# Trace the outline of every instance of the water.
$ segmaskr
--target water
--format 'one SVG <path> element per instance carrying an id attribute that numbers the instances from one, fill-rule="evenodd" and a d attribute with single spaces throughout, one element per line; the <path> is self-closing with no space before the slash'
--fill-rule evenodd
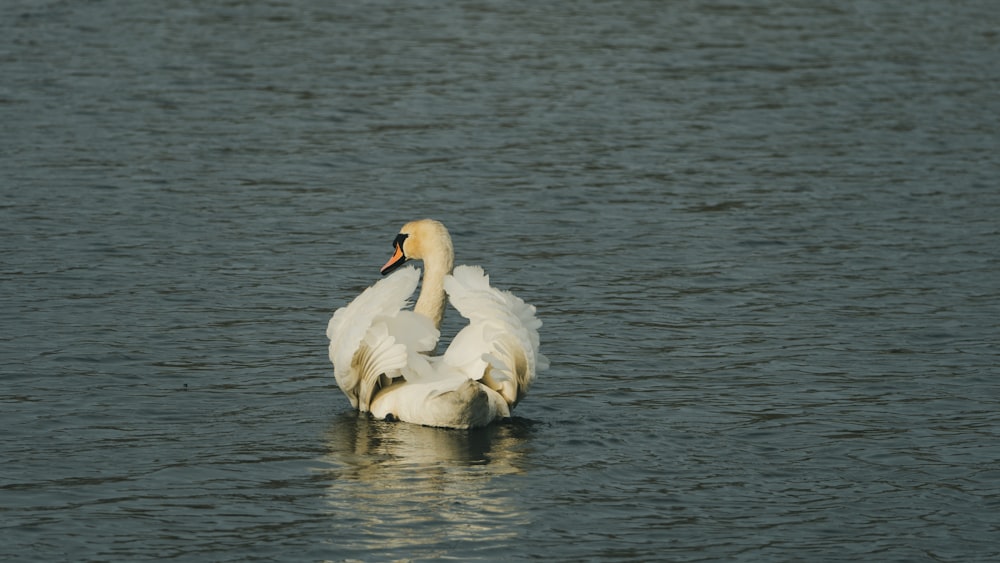
<path id="1" fill-rule="evenodd" d="M 596 2 L 197 2 L 190 0 L 73 2 L 14 0 L 0 6 L 0 421 L 0 560 L 515 560 L 986 561 L 1000 557 L 1000 387 L 997 383 L 1000 333 L 1000 15 L 992 2 Z M 329 314 L 374 281 L 401 223 L 426 215 L 451 227 L 460 263 L 477 263 L 540 310 L 544 351 L 552 361 L 509 425 L 459 432 L 377 422 L 354 415 L 331 377 L 324 332 Z M 461 326 L 452 311 L 445 332 Z"/>

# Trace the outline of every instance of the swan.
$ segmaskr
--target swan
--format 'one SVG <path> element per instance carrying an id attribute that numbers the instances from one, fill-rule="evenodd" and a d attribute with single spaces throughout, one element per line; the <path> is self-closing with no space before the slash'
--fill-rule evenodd
<path id="1" fill-rule="evenodd" d="M 364 291 L 349 304 L 335 311 L 328 324 L 329 354 L 337 384 L 355 408 L 378 419 L 395 420 L 436 427 L 474 428 L 507 418 L 531 386 L 538 371 L 548 368 L 548 360 L 540 353 L 538 330 L 542 324 L 535 314 L 535 308 L 509 292 L 492 288 L 482 267 L 461 265 L 453 269 L 454 253 L 450 235 L 443 224 L 430 218 L 406 223 L 393 241 L 393 255 L 380 270 L 385 277 Z M 435 355 L 447 297 L 455 309 L 469 322 L 459 331 L 443 354 Z M 422 287 L 412 311 L 405 308 L 420 281 Z M 402 265 L 411 260 L 423 260 L 423 280 L 415 267 Z"/>

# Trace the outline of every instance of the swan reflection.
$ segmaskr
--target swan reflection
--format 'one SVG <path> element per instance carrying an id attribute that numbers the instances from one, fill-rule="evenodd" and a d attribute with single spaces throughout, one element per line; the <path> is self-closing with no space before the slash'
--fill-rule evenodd
<path id="1" fill-rule="evenodd" d="M 328 452 L 323 458 L 330 478 L 328 501 L 334 517 L 334 527 L 345 527 L 335 540 L 344 556 L 379 557 L 395 556 L 412 557 L 456 555 L 453 550 L 498 545 L 497 540 L 514 539 L 528 521 L 517 499 L 517 475 L 523 471 L 531 423 L 523 419 L 473 430 L 452 430 L 376 420 L 365 414 L 346 413 L 334 419 L 327 436 Z"/>

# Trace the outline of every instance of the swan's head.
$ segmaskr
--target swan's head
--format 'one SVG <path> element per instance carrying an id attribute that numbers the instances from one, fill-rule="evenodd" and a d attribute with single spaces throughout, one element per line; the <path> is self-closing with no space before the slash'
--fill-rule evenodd
<path id="1" fill-rule="evenodd" d="M 424 219 L 407 223 L 403 226 L 393 242 L 393 255 L 381 269 L 381 274 L 386 275 L 395 270 L 409 260 L 424 260 L 427 265 L 433 259 L 447 264 L 446 270 L 450 270 L 453 253 L 450 235 L 442 223 L 429 219 Z"/>

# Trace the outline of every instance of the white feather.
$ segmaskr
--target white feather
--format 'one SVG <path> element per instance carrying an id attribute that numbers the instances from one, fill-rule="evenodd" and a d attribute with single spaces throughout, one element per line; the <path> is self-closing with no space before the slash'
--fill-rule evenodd
<path id="1" fill-rule="evenodd" d="M 327 335 L 330 340 L 329 353 L 338 385 L 348 397 L 354 407 L 366 412 L 379 375 L 391 377 L 400 376 L 408 365 L 408 352 L 432 349 L 437 339 L 437 331 L 427 319 L 402 310 L 419 281 L 419 271 L 408 266 L 368 288 L 348 305 L 336 311 L 328 324 Z"/>
<path id="2" fill-rule="evenodd" d="M 445 288 L 451 302 L 462 315 L 470 320 L 469 326 L 462 330 L 445 354 L 445 362 L 460 368 L 476 380 L 486 376 L 485 384 L 500 393 L 512 408 L 527 392 L 536 377 L 536 372 L 548 366 L 548 360 L 538 352 L 539 340 L 537 330 L 542 325 L 535 315 L 535 309 L 510 293 L 490 287 L 488 277 L 481 268 L 473 266 L 458 266 L 450 278 L 445 278 Z"/>

